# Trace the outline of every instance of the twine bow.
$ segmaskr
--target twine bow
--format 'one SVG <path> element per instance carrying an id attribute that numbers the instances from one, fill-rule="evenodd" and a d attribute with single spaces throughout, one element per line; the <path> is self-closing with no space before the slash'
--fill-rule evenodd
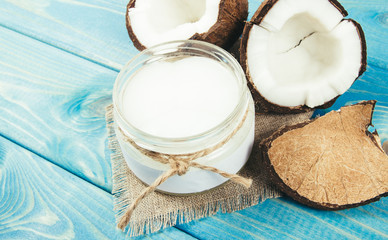
<path id="1" fill-rule="evenodd" d="M 154 191 L 160 185 L 172 176 L 177 175 L 182 176 L 188 171 L 190 167 L 193 167 L 216 173 L 248 188 L 252 185 L 252 179 L 245 178 L 235 174 L 231 174 L 210 166 L 202 165 L 192 160 L 203 157 L 209 154 L 222 146 L 231 139 L 242 126 L 248 114 L 248 110 L 247 110 L 241 122 L 228 137 L 221 142 L 212 147 L 196 152 L 188 154 L 166 154 L 148 150 L 143 148 L 138 145 L 130 138 L 126 135 L 120 127 L 118 127 L 119 130 L 124 137 L 124 141 L 129 143 L 144 155 L 164 164 L 169 164 L 170 168 L 160 176 L 150 185 L 142 191 L 121 218 L 117 226 L 123 231 L 128 224 L 131 216 L 133 212 L 140 203 L 146 196 Z"/>

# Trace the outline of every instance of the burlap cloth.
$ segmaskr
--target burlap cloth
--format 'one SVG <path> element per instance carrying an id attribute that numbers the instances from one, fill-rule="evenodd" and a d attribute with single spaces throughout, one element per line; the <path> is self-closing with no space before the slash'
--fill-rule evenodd
<path id="1" fill-rule="evenodd" d="M 231 212 L 243 209 L 257 204 L 265 199 L 277 197 L 282 195 L 266 178 L 266 174 L 261 168 L 262 161 L 258 143 L 263 139 L 269 136 L 275 131 L 283 126 L 303 121 L 311 117 L 312 112 L 305 113 L 282 115 L 262 113 L 256 113 L 255 120 L 255 142 L 251 156 L 246 165 L 240 170 L 239 175 L 253 179 L 252 186 L 248 189 L 231 181 L 226 182 L 220 186 L 208 191 L 196 194 L 186 195 L 170 195 L 158 192 L 153 192 L 143 200 L 133 213 L 126 231 L 130 236 L 137 236 L 158 231 L 158 230 L 178 224 L 187 222 L 216 214 L 218 212 Z M 114 202 L 114 209 L 116 212 L 116 224 L 126 210 L 139 194 L 146 186 L 134 175 L 128 167 L 124 159 L 114 131 L 113 108 L 109 106 L 106 113 L 106 117 L 108 132 L 108 146 L 111 151 L 111 156 Z"/>

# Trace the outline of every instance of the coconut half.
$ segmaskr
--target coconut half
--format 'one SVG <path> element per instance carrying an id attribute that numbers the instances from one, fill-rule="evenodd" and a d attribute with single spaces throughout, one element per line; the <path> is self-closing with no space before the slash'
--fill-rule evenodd
<path id="1" fill-rule="evenodd" d="M 241 54 L 240 60 L 248 78 L 251 91 L 259 110 L 281 112 L 296 112 L 305 111 L 312 108 L 325 108 L 331 106 L 337 97 L 349 89 L 353 83 L 366 69 L 366 46 L 364 34 L 360 25 L 352 19 L 344 19 L 348 12 L 335 0 L 268 0 L 263 2 L 244 29 L 240 48 Z"/>
<path id="2" fill-rule="evenodd" d="M 353 105 L 344 107 L 337 111 L 333 111 L 319 118 L 283 128 L 276 132 L 261 143 L 265 168 L 273 182 L 285 193 L 301 203 L 317 208 L 332 210 L 354 207 L 378 200 L 382 197 L 388 195 L 388 157 L 382 149 L 381 141 L 376 131 L 369 133 L 368 128 L 371 124 L 373 111 L 376 101 L 366 101 Z"/>
<path id="3" fill-rule="evenodd" d="M 142 50 L 157 44 L 169 41 L 178 40 L 194 39 L 209 42 L 224 48 L 230 47 L 241 34 L 248 14 L 248 0 L 131 0 L 127 6 L 126 19 L 126 24 L 129 35 L 134 44 L 137 49 Z"/>

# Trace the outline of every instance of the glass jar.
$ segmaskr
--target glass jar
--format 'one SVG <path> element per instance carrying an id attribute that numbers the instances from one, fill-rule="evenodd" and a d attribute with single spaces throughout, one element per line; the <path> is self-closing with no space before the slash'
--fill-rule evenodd
<path id="1" fill-rule="evenodd" d="M 229 173 L 235 174 L 242 168 L 249 158 L 254 140 L 254 107 L 252 98 L 247 86 L 245 75 L 239 63 L 226 51 L 214 45 L 204 42 L 192 40 L 184 40 L 165 43 L 146 49 L 133 58 L 123 67 L 116 80 L 113 91 L 115 130 L 123 155 L 128 166 L 135 175 L 143 182 L 149 185 L 158 177 L 171 167 L 167 164 L 163 164 L 145 155 L 131 144 L 124 140 L 128 137 L 139 146 L 144 149 L 158 153 L 171 154 L 187 154 L 203 150 L 216 145 L 226 139 L 229 135 L 233 135 L 227 142 L 204 157 L 193 160 L 200 164 L 213 167 Z M 197 56 L 213 59 L 231 71 L 235 77 L 238 88 L 239 99 L 238 103 L 230 115 L 216 126 L 202 133 L 187 137 L 179 138 L 167 138 L 152 135 L 133 126 L 125 117 L 123 113 L 123 93 L 126 85 L 134 74 L 145 66 L 156 61 L 173 61 L 178 58 L 190 57 Z M 213 188 L 229 180 L 216 173 L 192 167 L 182 176 L 174 175 L 158 186 L 157 190 L 177 194 L 184 194 L 200 192 Z"/>

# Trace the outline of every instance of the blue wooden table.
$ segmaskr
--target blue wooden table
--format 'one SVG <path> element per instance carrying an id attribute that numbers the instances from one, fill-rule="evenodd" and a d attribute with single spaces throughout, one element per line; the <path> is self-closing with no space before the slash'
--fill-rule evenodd
<path id="1" fill-rule="evenodd" d="M 125 28 L 125 0 L 0 0 L 0 239 L 125 239 L 125 235 L 116 229 L 114 222 L 111 173 L 111 167 L 105 148 L 107 136 L 104 117 L 105 107 L 110 104 L 113 83 L 121 67 L 138 52 L 130 41 Z M 268 200 L 256 206 L 230 214 L 221 214 L 190 223 L 173 227 L 145 237 L 155 239 L 297 239 L 388 239 L 388 198 L 357 208 L 334 212 L 315 210 L 299 204 L 287 197 Z M 362 77 L 329 110 L 362 100 L 373 99 L 378 100 L 373 122 L 384 143 L 388 138 L 388 0 L 341 0 L 351 17 L 361 24 L 365 32 L 368 50 L 368 68 Z M 250 4 L 250 18 L 261 2 L 252 0 Z"/>

